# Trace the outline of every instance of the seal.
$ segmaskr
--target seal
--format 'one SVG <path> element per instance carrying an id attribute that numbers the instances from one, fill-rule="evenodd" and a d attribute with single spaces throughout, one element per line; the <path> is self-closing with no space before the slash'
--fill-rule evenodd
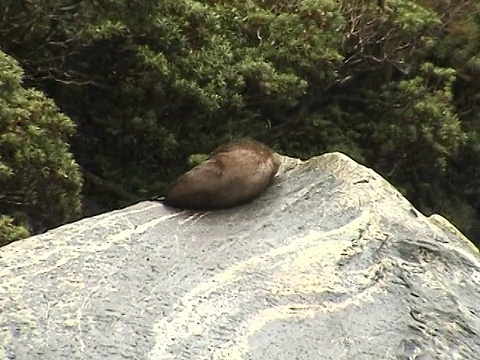
<path id="1" fill-rule="evenodd" d="M 250 202 L 264 192 L 271 183 L 281 164 L 281 156 L 263 144 L 253 140 L 239 140 L 221 146 L 214 150 L 206 161 L 196 166 L 176 180 L 167 191 L 163 201 L 165 205 L 176 208 L 194 210 L 209 210 L 230 208 Z"/>

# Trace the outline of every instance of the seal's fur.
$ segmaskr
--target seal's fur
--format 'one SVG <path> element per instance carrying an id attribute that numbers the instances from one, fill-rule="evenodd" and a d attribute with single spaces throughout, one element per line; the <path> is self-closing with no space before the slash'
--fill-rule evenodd
<path id="1" fill-rule="evenodd" d="M 246 203 L 257 197 L 266 190 L 277 172 L 281 162 L 281 157 L 266 146 L 256 141 L 250 140 L 239 140 L 219 147 L 211 153 L 208 159 L 183 175 L 170 187 L 165 196 L 164 203 L 168 206 L 184 209 L 199 210 L 206 210 L 228 208 Z"/>

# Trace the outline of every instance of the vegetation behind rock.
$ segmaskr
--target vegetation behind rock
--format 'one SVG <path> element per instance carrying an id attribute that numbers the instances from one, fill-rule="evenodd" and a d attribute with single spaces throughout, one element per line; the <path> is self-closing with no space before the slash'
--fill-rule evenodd
<path id="1" fill-rule="evenodd" d="M 90 2 L 50 0 L 41 3 L 13 0 L 5 0 L 0 7 L 0 43 L 4 51 L 17 60 L 25 71 L 24 87 L 42 90 L 76 125 L 76 136 L 70 140 L 75 160 L 83 167 L 86 215 L 130 204 L 139 199 L 163 193 L 168 183 L 187 168 L 188 159 L 192 154 L 207 153 L 219 144 L 234 138 L 247 136 L 256 138 L 289 155 L 305 158 L 327 151 L 342 151 L 360 162 L 372 167 L 395 185 L 424 213 L 438 212 L 446 216 L 473 240 L 480 243 L 480 144 L 479 140 L 480 6 L 476 1 L 416 0 L 366 1 L 362 0 L 230 1 L 145 0 L 131 1 L 105 0 Z M 4 216 L 15 217 L 11 208 L 2 206 Z M 57 197 L 51 196 L 49 203 L 65 208 Z M 65 196 L 74 203 L 77 196 L 73 190 Z M 52 212 L 48 217 L 62 219 Z"/>
<path id="2" fill-rule="evenodd" d="M 77 218 L 80 214 L 81 207 L 80 194 L 82 183 L 81 175 L 66 142 L 67 136 L 73 133 L 74 123 L 59 112 L 53 101 L 47 98 L 37 90 L 23 88 L 21 83 L 22 71 L 15 60 L 0 51 L 0 215 L 0 246 Z"/>

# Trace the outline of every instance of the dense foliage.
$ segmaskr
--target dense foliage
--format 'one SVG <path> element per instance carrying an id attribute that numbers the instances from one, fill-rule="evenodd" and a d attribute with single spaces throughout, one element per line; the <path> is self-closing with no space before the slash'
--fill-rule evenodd
<path id="1" fill-rule="evenodd" d="M 326 151 L 339 150 L 374 168 L 405 193 L 410 200 L 425 213 L 438 212 L 448 217 L 474 240 L 480 241 L 480 141 L 479 137 L 480 73 L 480 5 L 474 0 L 395 0 L 379 1 L 357 0 L 243 0 L 239 1 L 147 0 L 104 0 L 92 1 L 50 0 L 39 3 L 22 0 L 4 0 L 0 6 L 0 43 L 5 51 L 18 60 L 26 72 L 26 84 L 42 90 L 77 124 L 77 134 L 72 143 L 72 149 L 85 174 L 85 197 L 109 208 L 129 203 L 138 198 L 162 193 L 167 183 L 186 168 L 188 155 L 207 152 L 215 146 L 232 138 L 250 136 L 264 141 L 284 153 L 305 158 Z"/>
<path id="2" fill-rule="evenodd" d="M 60 113 L 52 101 L 36 90 L 24 89 L 21 85 L 22 70 L 15 61 L 4 53 L 0 51 L 0 213 L 0 246 L 12 241 L 28 236 L 31 231 L 36 232 L 61 224 L 78 216 L 80 211 L 80 201 L 81 179 L 78 167 L 68 151 L 68 146 L 65 141 L 67 136 L 73 132 L 74 125 L 70 119 Z"/>

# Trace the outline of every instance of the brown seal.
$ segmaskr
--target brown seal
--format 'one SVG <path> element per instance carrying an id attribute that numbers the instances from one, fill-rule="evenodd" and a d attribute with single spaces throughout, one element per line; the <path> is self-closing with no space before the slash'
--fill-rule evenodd
<path id="1" fill-rule="evenodd" d="M 180 177 L 168 190 L 164 199 L 164 204 L 176 208 L 196 210 L 207 210 L 229 208 L 249 202 L 265 191 L 272 181 L 281 163 L 281 157 L 263 144 L 252 140 L 241 140 L 223 145 L 214 150 L 206 161 L 198 165 Z"/>

